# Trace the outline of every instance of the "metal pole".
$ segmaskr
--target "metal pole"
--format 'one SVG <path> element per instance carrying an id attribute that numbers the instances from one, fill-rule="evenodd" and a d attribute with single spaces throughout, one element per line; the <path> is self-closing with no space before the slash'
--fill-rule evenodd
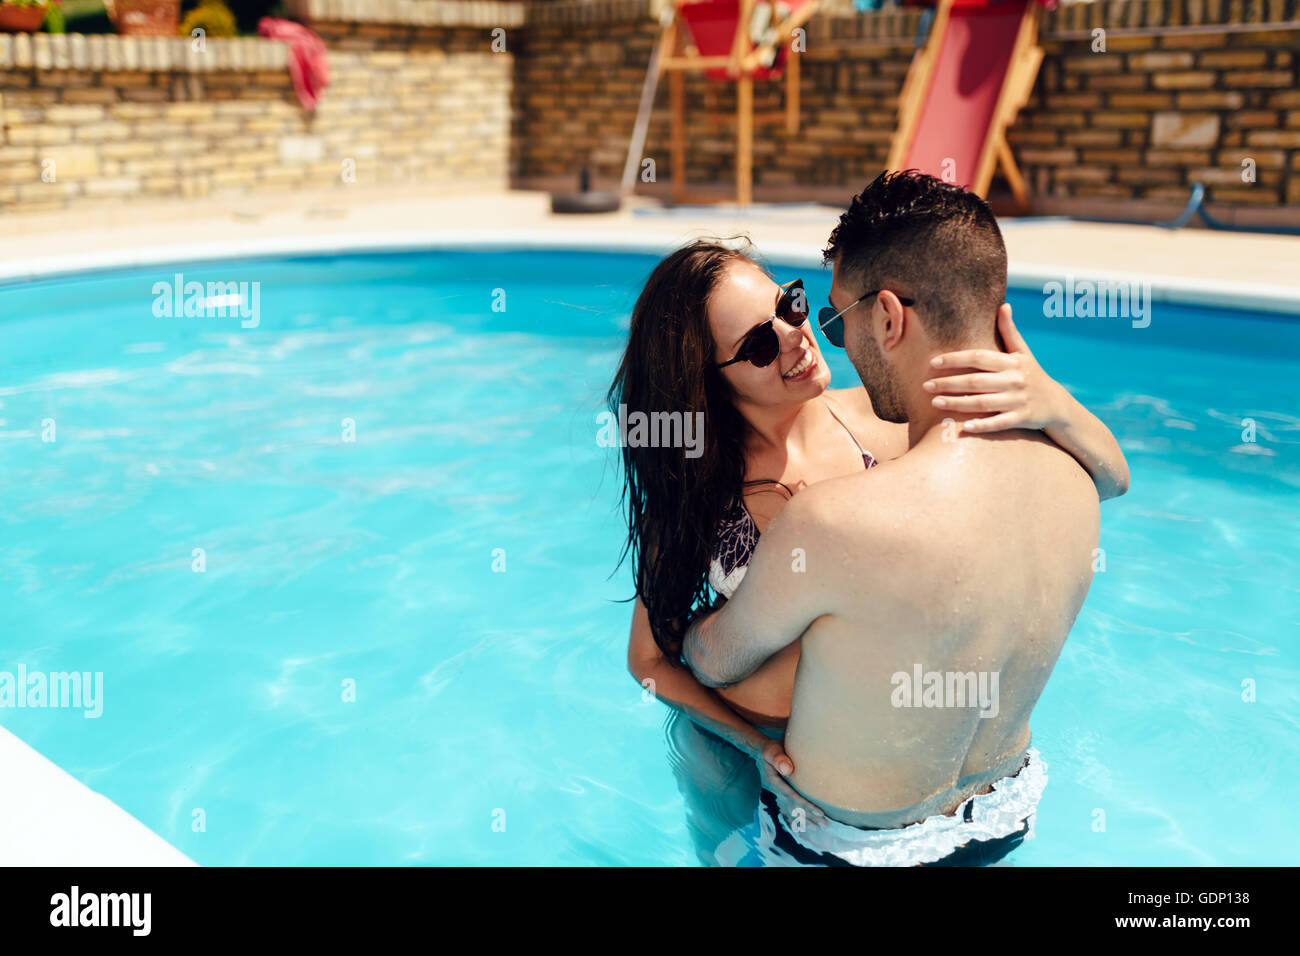
<path id="1" fill-rule="evenodd" d="M 661 13 L 660 20 L 661 31 L 654 47 L 643 85 L 637 116 L 624 167 L 621 190 L 624 195 L 631 195 L 635 188 L 638 169 L 647 134 L 659 76 L 659 66 L 663 50 L 664 30 L 671 21 L 673 14 L 672 6 L 668 4 Z"/>

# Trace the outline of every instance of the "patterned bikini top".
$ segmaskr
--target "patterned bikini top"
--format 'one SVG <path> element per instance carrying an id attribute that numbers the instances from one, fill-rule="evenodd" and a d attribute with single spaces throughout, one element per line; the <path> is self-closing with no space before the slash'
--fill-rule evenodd
<path id="1" fill-rule="evenodd" d="M 709 583 L 718 594 L 730 599 L 743 578 L 760 536 L 760 531 L 744 504 L 743 498 L 739 498 L 723 515 L 713 549 L 709 572 Z M 858 448 L 863 458 L 865 468 L 871 468 L 879 463 L 864 449 L 828 401 L 826 406 L 836 421 L 840 423 Z"/>

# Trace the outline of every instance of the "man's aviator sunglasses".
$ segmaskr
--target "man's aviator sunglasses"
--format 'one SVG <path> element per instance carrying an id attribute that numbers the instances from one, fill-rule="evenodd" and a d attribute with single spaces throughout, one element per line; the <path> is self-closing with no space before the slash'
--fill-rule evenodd
<path id="1" fill-rule="evenodd" d="M 793 327 L 801 327 L 808 317 L 808 306 L 803 280 L 797 279 L 782 287 L 774 312 L 770 318 L 754 327 L 741 342 L 735 357 L 716 366 L 721 369 L 746 360 L 759 369 L 769 366 L 780 355 L 780 339 L 773 325 L 773 320 L 780 319 Z M 819 313 L 819 327 L 832 345 L 843 348 L 843 314 L 861 302 L 878 294 L 879 289 L 865 294 L 844 309 L 836 312 L 833 307 L 823 307 Z M 911 306 L 915 303 L 912 298 L 899 297 L 900 304 Z"/>
<path id="2" fill-rule="evenodd" d="M 823 307 L 819 312 L 819 328 L 834 347 L 844 348 L 844 326 L 842 316 L 851 309 L 863 301 L 873 298 L 884 290 L 880 289 L 865 293 L 844 309 L 837 312 L 833 306 Z M 898 296 L 899 302 L 906 307 L 914 306 L 914 299 L 907 297 Z"/>

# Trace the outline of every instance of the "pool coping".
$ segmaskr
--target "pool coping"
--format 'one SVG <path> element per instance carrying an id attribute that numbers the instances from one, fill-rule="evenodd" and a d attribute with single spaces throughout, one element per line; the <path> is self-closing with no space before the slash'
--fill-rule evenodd
<path id="1" fill-rule="evenodd" d="M 144 245 L 108 251 L 0 262 L 0 283 L 8 284 L 149 266 L 255 259 L 275 256 L 429 251 L 460 249 L 498 250 L 529 249 L 664 254 L 682 243 L 682 236 L 633 237 L 598 230 L 564 231 L 530 229 L 494 230 L 434 229 L 237 239 L 166 246 Z M 1300 316 L 1300 287 L 1191 277 L 1091 269 L 1044 264 L 1010 264 L 1007 284 L 1012 289 L 1044 291 L 1044 284 L 1051 281 L 1121 283 L 1150 288 L 1150 301 Z M 763 242 L 759 257 L 805 267 L 823 268 L 820 250 L 811 251 L 805 244 Z"/>
<path id="2" fill-rule="evenodd" d="M 67 772 L 4 727 L 0 725 L 0 766 L 17 785 L 0 788 L 0 866 L 62 866 L 85 867 L 120 866 L 197 866 L 195 862 L 126 811 Z"/>

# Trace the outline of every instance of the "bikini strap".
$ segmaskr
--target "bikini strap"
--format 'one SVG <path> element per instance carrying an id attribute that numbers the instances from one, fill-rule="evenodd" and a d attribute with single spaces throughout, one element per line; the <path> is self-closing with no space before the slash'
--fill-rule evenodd
<path id="1" fill-rule="evenodd" d="M 851 430 L 843 420 L 836 412 L 833 405 L 822 395 L 822 400 L 830 412 L 832 416 L 844 429 L 853 441 L 864 458 L 871 458 L 874 462 L 874 457 L 863 447 Z"/>

